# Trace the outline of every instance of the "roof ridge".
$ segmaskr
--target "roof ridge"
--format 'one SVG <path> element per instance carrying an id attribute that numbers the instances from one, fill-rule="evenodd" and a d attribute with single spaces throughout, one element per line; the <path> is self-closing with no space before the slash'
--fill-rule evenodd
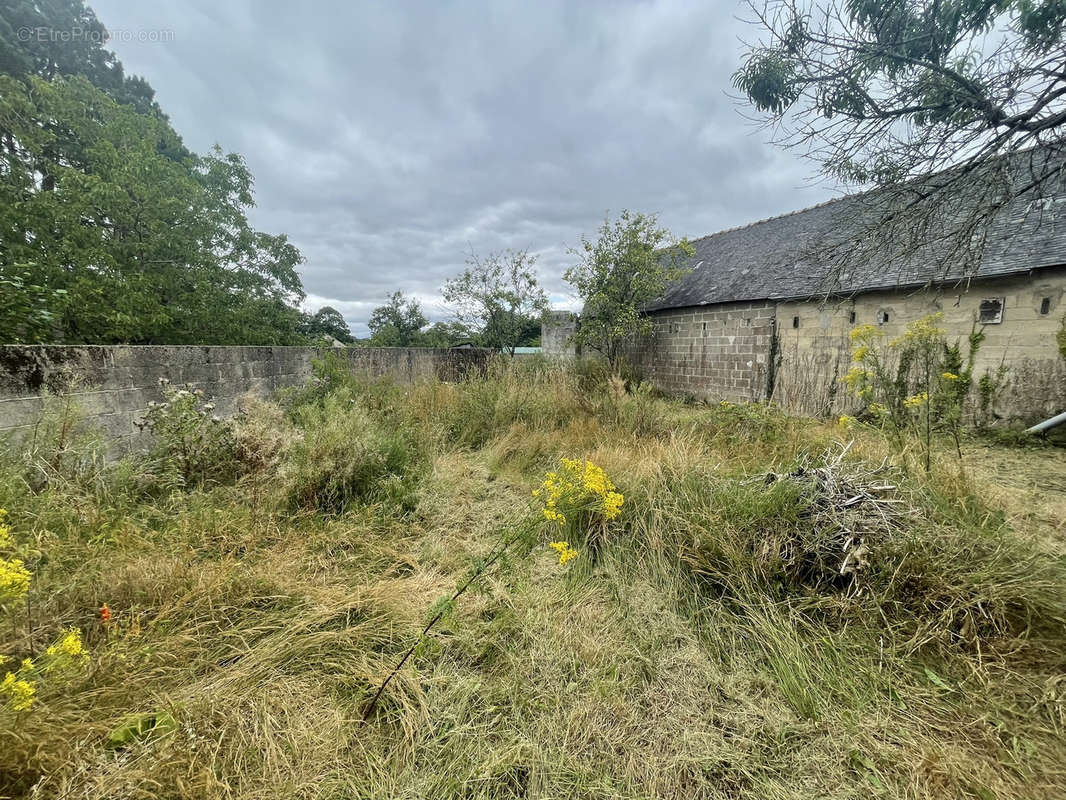
<path id="1" fill-rule="evenodd" d="M 845 193 L 838 197 L 832 198 L 813 205 L 750 222 L 745 224 L 723 229 L 691 241 L 696 242 L 711 238 L 718 235 L 743 230 L 761 224 L 800 214 L 850 199 L 856 199 L 870 195 L 876 195 L 889 187 L 875 185 L 855 192 L 846 192 L 846 189 L 842 189 Z M 1015 158 L 1042 149 L 1048 150 L 1048 145 L 1035 144 L 1027 148 L 1009 153 L 1003 153 L 997 154 L 986 160 L 986 164 L 998 160 Z M 960 168 L 959 164 L 938 171 L 932 175 L 941 175 Z"/>

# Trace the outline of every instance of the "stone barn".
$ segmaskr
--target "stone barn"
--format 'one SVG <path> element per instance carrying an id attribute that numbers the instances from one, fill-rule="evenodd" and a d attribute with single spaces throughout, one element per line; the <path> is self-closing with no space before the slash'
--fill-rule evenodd
<path id="1" fill-rule="evenodd" d="M 818 242 L 832 236 L 855 210 L 856 197 L 845 197 L 821 205 L 706 236 L 693 242 L 695 253 L 684 276 L 669 288 L 664 298 L 647 309 L 654 321 L 654 334 L 632 346 L 632 360 L 644 377 L 666 392 L 714 401 L 773 401 L 799 414 L 826 415 L 846 410 L 850 404 L 840 380 L 850 367 L 849 330 L 867 323 L 883 327 L 888 338 L 898 335 L 909 322 L 939 311 L 949 339 L 965 339 L 976 324 L 987 335 L 976 362 L 975 377 L 1005 368 L 1008 382 L 1001 397 L 1000 412 L 1027 420 L 1066 410 L 1066 361 L 1059 352 L 1056 336 L 1066 315 L 1066 206 L 1061 201 L 1041 206 L 1042 225 L 1026 224 L 1032 210 L 1024 207 L 1000 215 L 988 232 L 983 258 L 976 271 L 926 266 L 913 258 L 896 270 L 837 275 L 831 257 L 819 258 Z M 566 338 L 549 317 L 543 337 L 547 352 L 558 355 L 574 353 Z M 557 324 L 574 324 L 560 315 Z"/>

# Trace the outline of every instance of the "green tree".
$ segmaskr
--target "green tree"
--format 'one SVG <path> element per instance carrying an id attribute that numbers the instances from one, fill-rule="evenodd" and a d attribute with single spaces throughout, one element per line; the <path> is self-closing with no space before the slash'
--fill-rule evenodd
<path id="1" fill-rule="evenodd" d="M 63 290 L 49 290 L 42 286 L 26 282 L 27 275 L 19 271 L 19 265 L 7 266 L 0 264 L 0 343 L 39 343 L 48 341 L 54 336 L 55 317 L 50 308 L 62 300 Z"/>
<path id="2" fill-rule="evenodd" d="M 406 298 L 402 292 L 398 291 L 390 296 L 386 304 L 374 309 L 368 322 L 371 334 L 370 343 L 375 346 L 416 346 L 420 344 L 419 333 L 428 323 L 419 303 L 414 298 Z"/>
<path id="3" fill-rule="evenodd" d="M 872 269 L 899 269 L 909 254 L 941 266 L 963 264 L 975 269 L 984 253 L 988 223 L 1008 206 L 1038 223 L 1046 206 L 1041 199 L 1061 195 L 1065 188 L 1063 137 L 1066 130 L 1066 4 L 1061 0 L 892 0 L 831 0 L 817 4 L 803 0 L 771 0 L 751 7 L 762 38 L 747 54 L 733 81 L 764 118 L 780 144 L 796 148 L 820 162 L 824 175 L 848 185 L 883 190 L 861 197 L 861 205 L 849 214 L 848 233 L 832 247 L 841 274 L 850 265 Z"/>
<path id="4" fill-rule="evenodd" d="M 444 285 L 443 294 L 445 301 L 451 304 L 458 322 L 480 332 L 480 338 L 485 346 L 503 350 L 512 355 L 523 338 L 530 318 L 539 318 L 548 307 L 547 297 L 539 285 L 534 269 L 536 259 L 526 251 L 510 251 L 491 253 L 483 258 L 471 253 L 464 272 Z"/>
<path id="5" fill-rule="evenodd" d="M 331 337 L 343 343 L 351 343 L 355 341 L 342 314 L 331 306 L 324 306 L 312 314 L 308 314 L 303 330 L 311 339 L 319 339 L 326 336 Z"/>
<path id="6" fill-rule="evenodd" d="M 418 338 L 421 345 L 428 347 L 446 348 L 477 339 L 468 328 L 461 323 L 455 321 L 435 322 L 426 330 L 422 331 Z"/>
<path id="7" fill-rule="evenodd" d="M 251 176 L 241 157 L 215 149 L 206 156 L 183 154 L 180 139 L 162 115 L 141 113 L 135 106 L 120 104 L 81 76 L 46 81 L 32 76 L 22 80 L 0 75 L 0 266 L 8 276 L 17 271 L 24 285 L 44 288 L 42 311 L 52 316 L 55 340 L 76 343 L 115 343 L 291 344 L 303 341 L 297 304 L 303 294 L 296 268 L 303 258 L 285 236 L 254 231 L 245 214 L 253 204 Z"/>
<path id="8" fill-rule="evenodd" d="M 50 0 L 46 2 L 22 1 L 3 3 L 0 7 L 0 71 L 16 77 L 36 76 L 50 81 L 58 77 L 82 76 L 120 103 L 134 105 L 139 111 L 161 113 L 154 99 L 154 91 L 144 78 L 126 75 L 122 64 L 115 54 L 105 48 L 109 33 L 93 12 L 82 0 Z"/>
<path id="9" fill-rule="evenodd" d="M 584 302 L 575 339 L 578 345 L 601 353 L 614 370 L 626 346 L 632 339 L 650 332 L 652 323 L 644 310 L 649 304 L 662 297 L 669 283 L 681 277 L 683 261 L 694 252 L 686 240 L 676 240 L 666 229 L 659 227 L 656 216 L 624 211 L 616 221 L 605 219 L 594 242 L 583 238 L 580 248 L 570 251 L 581 260 L 564 274 Z"/>

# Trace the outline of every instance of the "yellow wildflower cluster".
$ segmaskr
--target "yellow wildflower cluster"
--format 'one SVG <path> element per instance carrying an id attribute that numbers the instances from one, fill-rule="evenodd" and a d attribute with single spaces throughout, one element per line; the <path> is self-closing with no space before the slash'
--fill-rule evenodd
<path id="1" fill-rule="evenodd" d="M 27 710 L 32 706 L 35 700 L 36 692 L 35 682 L 26 677 L 34 671 L 34 664 L 28 659 L 23 662 L 19 670 L 14 673 L 9 671 L 0 682 L 0 698 L 6 699 L 6 704 L 14 711 L 19 712 Z"/>
<path id="2" fill-rule="evenodd" d="M 844 375 L 842 379 L 857 397 L 864 399 L 871 397 L 873 393 L 873 388 L 870 384 L 874 374 L 860 366 L 855 365 Z"/>
<path id="3" fill-rule="evenodd" d="M 846 429 L 852 427 L 855 423 L 857 421 L 855 417 L 847 415 L 842 415 L 839 419 L 839 426 Z"/>
<path id="4" fill-rule="evenodd" d="M 865 324 L 852 329 L 849 334 L 850 341 L 863 345 L 869 345 L 876 339 L 881 337 L 882 333 L 880 329 L 870 324 Z"/>
<path id="5" fill-rule="evenodd" d="M 546 520 L 563 526 L 567 520 L 563 509 L 587 510 L 597 514 L 605 520 L 613 519 L 619 515 L 624 498 L 617 490 L 602 468 L 590 461 L 562 458 L 559 471 L 548 472 L 540 488 L 534 490 L 532 494 L 543 502 L 542 514 Z"/>
<path id="6" fill-rule="evenodd" d="M 45 653 L 48 660 L 45 672 L 64 671 L 81 664 L 88 660 L 88 654 L 83 644 L 80 629 L 68 629 L 58 641 L 46 649 Z"/>
<path id="7" fill-rule="evenodd" d="M 569 561 L 579 555 L 578 551 L 570 546 L 569 542 L 564 541 L 549 542 L 549 547 L 557 551 L 558 555 L 558 563 L 563 566 Z"/>
<path id="8" fill-rule="evenodd" d="M 917 409 L 924 405 L 928 400 L 928 393 L 922 392 L 917 394 L 906 397 L 903 401 L 904 406 L 909 409 Z"/>
<path id="9" fill-rule="evenodd" d="M 0 683 L 0 703 L 6 704 L 11 710 L 18 712 L 25 711 L 31 708 L 36 700 L 37 688 L 37 679 L 40 674 L 56 675 L 70 672 L 86 663 L 89 657 L 82 640 L 81 631 L 72 628 L 64 632 L 59 639 L 47 648 L 38 665 L 29 659 L 24 659 L 16 671 L 7 671 Z M 0 664 L 5 663 L 0 658 Z"/>
<path id="10" fill-rule="evenodd" d="M 951 381 L 956 381 L 960 379 L 958 375 L 951 372 L 943 372 L 941 377 L 946 380 Z"/>
<path id="11" fill-rule="evenodd" d="M 0 605 L 18 602 L 27 594 L 30 585 L 31 575 L 24 565 L 23 561 L 17 558 L 6 559 L 0 556 Z M 14 547 L 14 541 L 8 526 L 3 523 L 7 513 L 5 509 L 0 509 L 0 550 L 7 550 Z"/>
<path id="12" fill-rule="evenodd" d="M 888 408 L 882 403 L 872 403 L 869 407 L 869 412 L 876 417 L 883 417 L 888 415 Z"/>
<path id="13" fill-rule="evenodd" d="M 892 341 L 890 345 L 895 348 L 905 345 L 930 346 L 936 345 L 946 333 L 945 329 L 941 328 L 938 324 L 942 318 L 942 313 L 938 312 L 909 323 L 903 335 Z"/>

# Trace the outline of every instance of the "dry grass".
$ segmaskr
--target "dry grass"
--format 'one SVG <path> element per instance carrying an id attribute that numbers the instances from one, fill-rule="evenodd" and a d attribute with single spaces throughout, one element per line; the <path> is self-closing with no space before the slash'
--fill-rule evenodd
<path id="1" fill-rule="evenodd" d="M 825 500 L 885 479 L 865 474 L 890 454 L 877 432 L 861 431 L 833 474 L 845 478 L 832 495 L 815 491 L 796 468 L 824 469 L 820 456 L 842 432 L 756 407 L 695 408 L 604 385 L 580 375 L 524 368 L 465 384 L 354 387 L 361 413 L 432 455 L 409 479 L 417 483 L 415 503 L 369 492 L 338 512 L 288 511 L 270 475 L 296 469 L 282 457 L 257 478 L 185 494 L 155 490 L 134 463 L 104 475 L 77 469 L 40 487 L 22 481 L 24 460 L 4 460 L 0 496 L 18 538 L 38 550 L 29 607 L 0 619 L 2 653 L 18 657 L 37 653 L 63 625 L 84 628 L 93 666 L 67 685 L 41 683 L 41 703 L 29 714 L 0 716 L 0 797 L 81 798 L 868 798 L 1048 798 L 1066 795 L 1066 702 L 1063 564 L 1047 546 L 1061 530 L 1065 491 L 993 481 L 968 461 L 964 478 L 947 459 L 933 478 L 892 472 L 901 511 L 882 528 Z M 627 496 L 621 525 L 593 561 L 587 554 L 563 570 L 544 546 L 492 573 L 418 649 L 366 726 L 360 722 L 367 699 L 420 629 L 429 611 L 522 514 L 540 473 L 561 455 L 588 457 L 603 465 Z M 177 726 L 123 748 L 108 748 L 108 735 L 135 714 L 171 713 Z M 869 563 L 855 576 L 830 579 L 851 528 L 870 538 Z M 998 463 L 1060 457 L 1053 450 L 1021 456 L 996 448 Z M 1034 540 L 1023 526 L 1036 517 L 1048 523 Z M 116 615 L 108 627 L 95 614 L 105 601 Z"/>

